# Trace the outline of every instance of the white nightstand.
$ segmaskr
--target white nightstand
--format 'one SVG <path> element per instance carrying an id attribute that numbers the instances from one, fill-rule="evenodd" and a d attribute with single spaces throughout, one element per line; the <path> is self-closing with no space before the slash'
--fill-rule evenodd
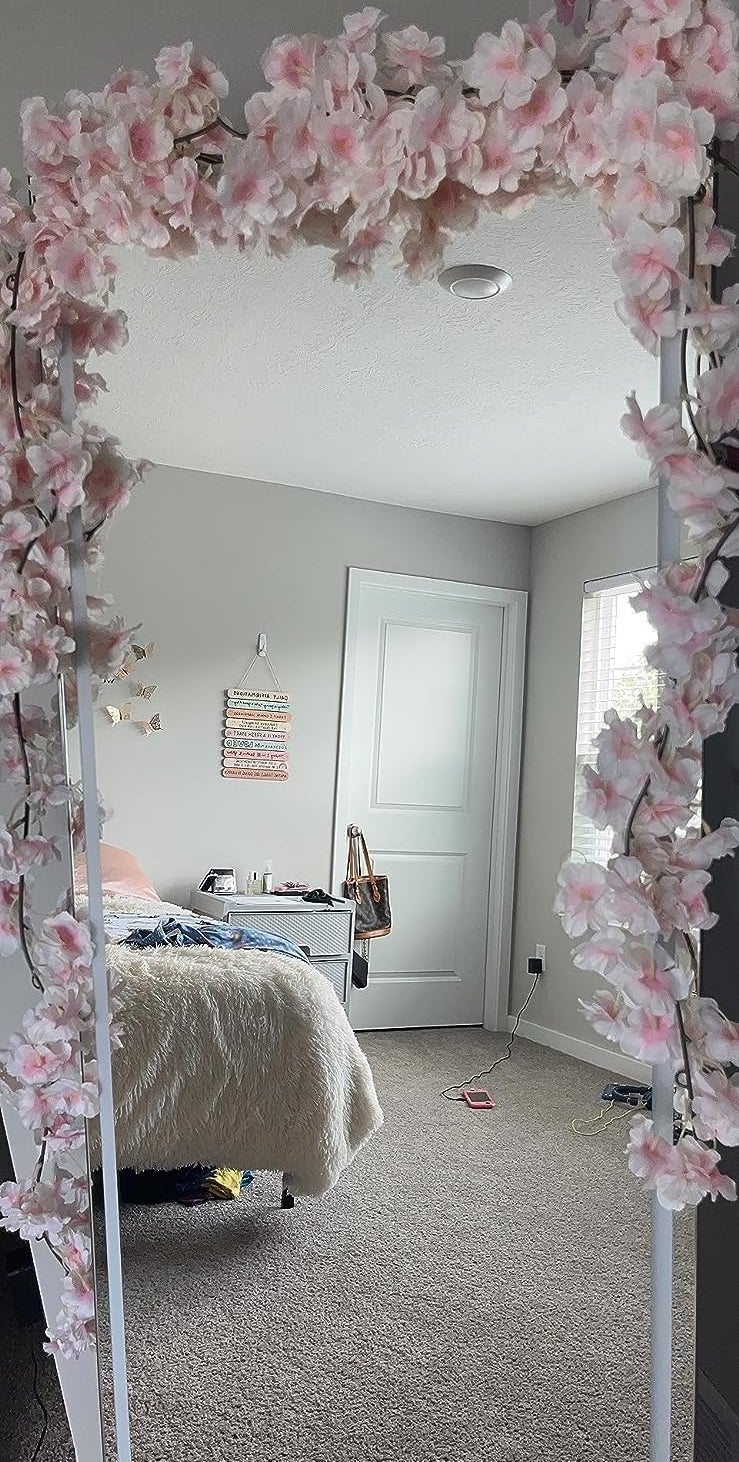
<path id="1" fill-rule="evenodd" d="M 336 899 L 330 907 L 306 902 L 301 898 L 276 895 L 215 895 L 193 890 L 190 901 L 193 910 L 217 920 L 285 937 L 307 952 L 311 962 L 331 983 L 342 1003 L 346 1005 L 350 990 L 355 906 L 352 900 Z"/>

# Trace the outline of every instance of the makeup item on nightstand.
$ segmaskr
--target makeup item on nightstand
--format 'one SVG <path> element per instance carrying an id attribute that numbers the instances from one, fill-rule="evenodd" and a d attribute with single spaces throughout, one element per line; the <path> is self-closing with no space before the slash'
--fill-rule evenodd
<path id="1" fill-rule="evenodd" d="M 273 879 L 272 864 L 270 860 L 266 860 L 264 866 L 261 883 L 261 891 L 265 894 L 271 894 L 273 889 Z"/>
<path id="2" fill-rule="evenodd" d="M 237 890 L 236 875 L 234 868 L 211 868 L 199 885 L 199 891 L 222 895 L 229 894 L 235 894 Z"/>
<path id="3" fill-rule="evenodd" d="M 247 883 L 245 892 L 249 895 L 256 895 L 262 892 L 262 882 L 260 874 L 257 870 L 253 870 L 250 874 Z"/>

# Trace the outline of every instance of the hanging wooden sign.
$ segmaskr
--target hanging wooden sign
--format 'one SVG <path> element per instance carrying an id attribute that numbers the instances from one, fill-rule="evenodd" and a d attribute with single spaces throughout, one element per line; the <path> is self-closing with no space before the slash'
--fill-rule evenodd
<path id="1" fill-rule="evenodd" d="M 280 771 L 272 770 L 268 771 L 229 767 L 223 769 L 222 776 L 226 778 L 235 778 L 255 780 L 262 780 L 285 781 L 290 777 L 287 769 Z"/>
<path id="2" fill-rule="evenodd" d="M 292 726 L 290 695 L 280 689 L 276 674 L 267 653 L 265 635 L 264 645 L 249 665 L 243 679 L 247 678 L 259 655 L 265 659 L 275 682 L 274 689 L 253 689 L 242 685 L 224 691 L 224 719 L 222 733 L 222 776 L 238 779 L 287 781 L 289 774 L 289 743 Z"/>

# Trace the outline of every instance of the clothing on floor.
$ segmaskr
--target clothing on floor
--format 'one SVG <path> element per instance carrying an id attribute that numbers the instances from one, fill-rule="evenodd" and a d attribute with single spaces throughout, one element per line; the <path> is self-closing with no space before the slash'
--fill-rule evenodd
<path id="1" fill-rule="evenodd" d="M 139 1172 L 133 1169 L 122 1169 L 118 1176 L 120 1202 L 148 1205 L 175 1203 L 190 1206 L 218 1199 L 235 1199 L 253 1180 L 253 1174 L 248 1171 L 194 1165 L 172 1170 L 155 1170 Z"/>

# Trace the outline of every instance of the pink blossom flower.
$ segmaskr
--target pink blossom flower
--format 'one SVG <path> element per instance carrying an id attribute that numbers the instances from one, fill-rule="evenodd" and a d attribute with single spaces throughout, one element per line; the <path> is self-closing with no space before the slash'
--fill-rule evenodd
<path id="1" fill-rule="evenodd" d="M 661 188 L 641 171 L 635 170 L 617 177 L 612 201 L 608 209 L 608 218 L 619 234 L 626 233 L 631 222 L 638 216 L 651 224 L 662 227 L 677 222 L 679 215 L 679 203 L 665 190 Z"/>
<path id="2" fill-rule="evenodd" d="M 621 966 L 626 944 L 626 936 L 623 930 L 615 928 L 595 932 L 589 940 L 579 946 L 573 957 L 573 963 L 579 968 L 591 971 L 609 979 L 612 973 Z"/>
<path id="3" fill-rule="evenodd" d="M 713 120 L 708 112 L 701 108 L 694 111 L 679 101 L 662 102 L 658 107 L 654 135 L 647 148 L 644 160 L 648 175 L 659 184 L 679 191 L 681 196 L 689 196 L 697 190 L 708 175 L 709 165 L 705 150 L 706 144 L 711 140 L 714 130 Z"/>
<path id="4" fill-rule="evenodd" d="M 36 1140 L 40 1141 L 48 1121 L 52 1118 L 53 1112 L 50 1107 L 49 1088 L 45 1085 L 25 1085 L 20 1087 L 13 1097 L 13 1105 L 24 1125 L 38 1135 Z"/>
<path id="5" fill-rule="evenodd" d="M 71 1214 L 59 1179 L 52 1183 L 38 1182 L 27 1179 L 19 1182 L 7 1182 L 0 1186 L 0 1205 L 4 1226 L 12 1232 L 18 1232 L 21 1238 L 28 1239 L 47 1238 L 54 1244 L 60 1240 L 68 1227 Z"/>
<path id="6" fill-rule="evenodd" d="M 673 403 L 657 405 L 643 415 L 633 392 L 626 399 L 627 412 L 621 419 L 621 430 L 635 444 L 638 451 L 652 462 L 658 461 L 676 448 L 683 449 L 688 447 L 689 441 L 687 433 L 681 423 L 681 410 Z"/>
<path id="7" fill-rule="evenodd" d="M 692 976 L 689 970 L 680 968 L 673 957 L 659 944 L 649 947 L 636 945 L 632 942 L 617 968 L 614 983 L 619 983 L 627 995 L 637 1006 L 646 1007 L 655 1014 L 674 1016 L 674 1006 L 676 1001 L 685 999 L 690 991 Z"/>
<path id="8" fill-rule="evenodd" d="M 61 1122 L 53 1128 L 52 1134 L 57 1141 L 66 1144 L 69 1134 L 69 1123 L 75 1123 L 79 1118 L 89 1119 L 96 1115 L 98 1108 L 98 1089 L 97 1082 L 76 1080 L 67 1077 L 54 1080 L 48 1088 L 49 1099 L 53 1104 L 54 1111 Z M 75 1135 L 78 1130 L 76 1126 L 72 1129 Z"/>
<path id="9" fill-rule="evenodd" d="M 607 43 L 603 45 L 596 51 L 595 64 L 602 70 L 614 76 L 626 74 L 641 77 L 648 76 L 656 71 L 664 73 L 665 69 L 664 61 L 659 57 L 659 45 L 661 34 L 659 27 L 629 19 L 622 30 L 614 32 Z"/>
<path id="10" fill-rule="evenodd" d="M 635 793 L 634 778 L 630 775 L 604 776 L 590 766 L 584 766 L 582 773 L 583 790 L 577 797 L 578 810 L 599 828 L 604 829 L 609 827 L 619 830 L 624 828 L 630 815 Z"/>
<path id="11" fill-rule="evenodd" d="M 612 157 L 617 160 L 620 169 L 627 169 L 632 165 L 641 164 L 654 139 L 657 124 L 658 104 L 657 87 L 654 80 L 628 76 L 619 80 L 615 85 L 610 108 L 604 119 L 603 131 Z M 660 181 L 649 171 L 648 175 L 655 182 Z"/>
<path id="12" fill-rule="evenodd" d="M 307 35 L 301 38 L 290 36 L 282 36 L 275 40 L 264 54 L 261 63 L 263 72 L 267 81 L 274 85 L 281 85 L 287 89 L 298 90 L 310 83 L 313 78 L 321 42 L 317 36 Z"/>
<path id="13" fill-rule="evenodd" d="M 627 1149 L 629 1161 L 628 1165 L 633 1174 L 642 1181 L 647 1189 L 654 1189 L 659 1181 L 667 1177 L 673 1171 L 674 1151 L 672 1143 L 658 1133 L 651 1118 L 639 1117 L 631 1125 Z"/>
<path id="14" fill-rule="evenodd" d="M 605 871 L 598 864 L 578 862 L 566 862 L 560 870 L 557 880 L 559 886 L 553 909 L 559 915 L 566 933 L 572 937 L 578 937 L 586 933 L 589 928 L 601 928 L 598 911 L 607 887 Z"/>
<path id="15" fill-rule="evenodd" d="M 631 0 L 630 8 L 635 21 L 645 24 L 653 23 L 663 36 L 674 35 L 683 28 L 692 11 L 692 0 Z"/>
<path id="16" fill-rule="evenodd" d="M 13 695 L 21 691 L 31 684 L 32 672 L 32 664 L 27 654 L 20 647 L 9 642 L 5 642 L 0 647 L 0 696 L 8 696 Z"/>
<path id="17" fill-rule="evenodd" d="M 557 72 L 552 71 L 536 86 L 529 100 L 523 105 L 512 110 L 508 117 L 507 112 L 498 113 L 509 125 L 519 147 L 535 145 L 541 149 L 545 146 L 547 129 L 553 129 L 553 137 L 551 141 L 551 156 L 556 156 L 561 144 L 561 129 L 556 127 L 567 108 L 567 94 L 561 83 L 561 78 Z"/>
<path id="18" fill-rule="evenodd" d="M 44 948 L 44 965 L 55 978 L 70 971 L 76 972 L 89 970 L 92 961 L 93 949 L 89 926 L 79 921 L 65 911 L 43 920 L 41 936 Z"/>
<path id="19" fill-rule="evenodd" d="M 15 1033 L 10 1038 L 7 1050 L 4 1054 L 4 1064 L 9 1074 L 24 1084 L 46 1086 L 52 1081 L 73 1071 L 74 1054 L 70 1041 L 60 1040 L 35 1044 Z"/>
<path id="20" fill-rule="evenodd" d="M 292 210 L 296 201 L 294 195 L 285 189 L 281 176 L 270 164 L 264 143 L 249 140 L 237 149 L 230 149 L 218 187 L 218 196 L 224 211 L 224 217 L 248 238 L 256 226 L 268 227 Z"/>
<path id="21" fill-rule="evenodd" d="M 322 160 L 325 166 L 351 170 L 361 166 L 365 157 L 364 141 L 365 137 L 365 122 L 349 107 L 339 109 L 317 122 L 314 129 Z"/>
<path id="22" fill-rule="evenodd" d="M 701 374 L 698 384 L 698 394 L 708 429 L 716 438 L 733 429 L 739 424 L 739 349 L 734 349 L 721 364 Z"/>
<path id="23" fill-rule="evenodd" d="M 344 38 L 351 47 L 366 50 L 374 50 L 377 39 L 377 31 L 382 22 L 387 16 L 379 8 L 372 6 L 365 6 L 362 10 L 344 17 Z"/>
<path id="24" fill-rule="evenodd" d="M 56 166 L 63 162 L 69 151 L 69 144 L 79 125 L 79 116 L 61 117 L 49 113 L 46 102 L 40 97 L 33 97 L 24 101 L 21 106 L 21 127 L 24 152 L 41 163 Z"/>
<path id="25" fill-rule="evenodd" d="M 724 612 L 715 600 L 695 601 L 688 592 L 681 592 L 658 577 L 646 583 L 633 598 L 632 603 L 636 612 L 644 612 L 658 633 L 660 650 L 673 645 L 691 646 L 691 653 L 708 646 L 724 622 Z M 688 565 L 689 579 L 684 588 L 689 589 L 694 571 Z"/>
<path id="26" fill-rule="evenodd" d="M 673 1004 L 667 1001 L 668 1007 L 666 1011 L 655 1011 L 645 1004 L 636 1006 L 629 1011 L 619 1036 L 619 1043 L 625 1053 L 637 1059 L 652 1063 L 662 1063 L 674 1057 L 679 1049 L 679 1039 Z"/>
<path id="27" fill-rule="evenodd" d="M 723 1071 L 705 1072 L 698 1069 L 693 1072 L 694 1096 L 692 1106 L 695 1122 L 696 1136 L 731 1146 L 739 1144 L 739 1076 L 728 1077 Z"/>
<path id="28" fill-rule="evenodd" d="M 732 1200 L 736 1198 L 736 1185 L 719 1171 L 720 1156 L 689 1135 L 683 1136 L 679 1143 L 675 1144 L 658 1134 L 651 1119 L 639 1118 L 632 1125 L 627 1151 L 629 1156 L 629 1168 L 648 1190 L 656 1190 L 659 1202 L 665 1207 L 678 1210 L 698 1204 L 704 1196 L 709 1196 L 714 1200 L 719 1196 Z"/>
<path id="29" fill-rule="evenodd" d="M 36 1141 L 44 1140 L 47 1145 L 47 1152 L 55 1156 L 76 1151 L 85 1145 L 85 1125 L 83 1119 L 76 1117 L 69 1117 L 60 1112 L 54 1112 L 42 1130 L 36 1134 Z M 56 1096 L 56 1084 L 52 1084 L 48 1092 Z M 94 1115 L 97 1111 L 97 1105 L 94 1110 L 90 1109 L 89 1115 Z"/>
<path id="30" fill-rule="evenodd" d="M 39 529 L 39 520 L 33 518 L 30 513 L 26 511 L 17 510 L 4 513 L 2 523 L 2 542 L 0 547 L 4 553 L 24 548 L 37 534 Z"/>
<path id="31" fill-rule="evenodd" d="M 71 347 L 76 357 L 84 357 L 93 352 L 102 353 L 119 349 L 127 343 L 128 339 L 125 316 L 122 310 L 108 311 L 96 306 L 86 305 L 76 302 L 72 311 L 68 305 L 65 310 L 65 322 L 69 327 Z"/>
<path id="32" fill-rule="evenodd" d="M 622 298 L 616 301 L 615 308 L 619 317 L 628 327 L 642 346 L 652 354 L 658 353 L 660 338 L 673 336 L 678 333 L 682 311 L 680 307 L 667 304 L 664 299 L 656 300 L 648 296 Z"/>
<path id="33" fill-rule="evenodd" d="M 37 476 L 37 490 L 58 505 L 59 510 L 65 513 L 82 503 L 84 494 L 84 479 L 91 466 L 90 454 L 83 449 L 78 435 L 62 429 L 51 432 L 45 442 L 27 447 L 27 459 Z"/>
<path id="34" fill-rule="evenodd" d="M 460 167 L 459 177 L 479 194 L 488 195 L 500 189 L 514 193 L 518 188 L 523 174 L 531 170 L 536 160 L 536 149 L 517 139 L 500 112 L 491 111 L 479 142 L 472 145 L 468 161 Z"/>
<path id="35" fill-rule="evenodd" d="M 169 157 L 172 150 L 172 134 L 163 115 L 146 111 L 142 112 L 123 124 L 119 131 L 126 139 L 128 151 L 133 162 L 141 166 L 150 166 Z"/>
<path id="36" fill-rule="evenodd" d="M 80 298 L 97 298 L 105 291 L 106 280 L 99 253 L 92 247 L 83 233 L 70 231 L 57 243 L 50 244 L 46 250 L 45 261 L 55 287 L 61 291 Z"/>
<path id="37" fill-rule="evenodd" d="M 684 1015 L 687 1032 L 693 1045 L 710 1061 L 739 1067 L 739 1024 L 728 1020 L 723 1014 L 715 1001 L 704 997 L 694 997 L 685 1006 Z"/>
<path id="38" fill-rule="evenodd" d="M 155 63 L 157 74 L 164 85 L 174 90 L 186 87 L 203 91 L 219 100 L 226 99 L 229 90 L 228 82 L 221 70 L 207 57 L 200 55 L 193 55 L 193 47 L 190 41 L 181 46 L 164 48 L 159 54 Z"/>
<path id="39" fill-rule="evenodd" d="M 679 261 L 684 248 L 684 239 L 680 230 L 672 228 L 656 230 L 642 220 L 637 220 L 631 226 L 616 253 L 614 268 L 627 295 L 647 296 L 658 301 L 670 293 L 676 284 Z"/>
<path id="40" fill-rule="evenodd" d="M 705 1197 L 710 1197 L 714 1202 L 719 1196 L 729 1201 L 736 1201 L 736 1184 L 719 1170 L 720 1154 L 708 1148 L 689 1135 L 685 1135 L 673 1149 L 672 1170 L 656 1184 L 658 1199 L 664 1207 L 680 1210 L 686 1206 L 695 1206 Z"/>
<path id="41" fill-rule="evenodd" d="M 659 879 L 654 890 L 654 904 L 660 920 L 660 926 L 666 934 L 671 934 L 676 928 L 688 933 L 692 930 L 711 928 L 717 921 L 717 915 L 710 912 L 704 891 L 712 879 L 707 871 L 697 870 L 688 873 L 681 877 L 669 875 Z"/>
<path id="42" fill-rule="evenodd" d="M 739 285 L 735 285 L 723 290 L 721 302 L 713 302 L 706 293 L 700 302 L 691 303 L 689 322 L 694 339 L 703 353 L 708 354 L 713 351 L 726 351 L 728 347 L 735 347 L 739 340 Z"/>
<path id="43" fill-rule="evenodd" d="M 580 1000 L 579 1004 L 588 1021 L 597 1034 L 614 1043 L 620 1043 L 624 1034 L 627 1009 L 620 994 L 613 992 L 597 991 L 590 1001 Z"/>
<path id="44" fill-rule="evenodd" d="M 515 21 L 509 20 L 504 23 L 499 38 L 487 32 L 476 41 L 472 57 L 463 64 L 463 77 L 467 84 L 478 89 L 483 106 L 502 99 L 506 106 L 513 108 L 524 105 L 530 98 L 536 85 L 552 68 L 552 58 L 542 47 L 529 45 L 523 28 Z"/>
<path id="45" fill-rule="evenodd" d="M 717 512 L 730 512 L 733 505 L 732 495 L 728 492 L 725 474 L 704 455 L 693 450 L 681 452 L 671 452 L 662 460 L 661 469 L 666 478 L 667 496 L 673 510 L 688 521 L 689 526 L 699 534 L 717 526 Z"/>
<path id="46" fill-rule="evenodd" d="M 400 31 L 383 33 L 383 41 L 388 65 L 393 69 L 395 83 L 401 88 L 426 85 L 450 74 L 449 67 L 442 64 L 440 59 L 445 53 L 445 41 L 439 36 L 433 38 L 413 24 Z"/>
<path id="47" fill-rule="evenodd" d="M 83 193 L 80 202 L 88 215 L 93 229 L 112 243 L 121 245 L 129 242 L 131 235 L 132 212 L 129 200 L 124 190 L 118 187 L 111 176 L 105 174 Z"/>
<path id="48" fill-rule="evenodd" d="M 558 23 L 563 26 L 569 26 L 573 24 L 577 7 L 577 0 L 556 0 L 555 12 Z"/>
<path id="49" fill-rule="evenodd" d="M 479 119 L 470 112 L 459 87 L 452 87 L 442 93 L 435 87 L 430 86 L 421 90 L 416 98 L 409 126 L 408 143 L 409 149 L 414 152 L 423 152 L 429 149 L 436 149 L 450 157 L 458 156 L 479 127 Z"/>

